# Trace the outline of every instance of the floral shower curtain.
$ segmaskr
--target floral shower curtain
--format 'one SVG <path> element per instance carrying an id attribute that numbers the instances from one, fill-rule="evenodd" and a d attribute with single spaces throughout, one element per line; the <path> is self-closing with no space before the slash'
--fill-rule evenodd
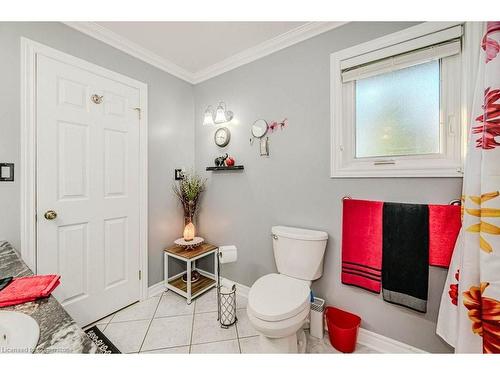
<path id="1" fill-rule="evenodd" d="M 456 353 L 500 353 L 500 165 L 500 22 L 487 22 L 481 44 L 481 56 L 477 76 L 470 128 L 462 198 L 463 216 L 462 229 L 457 241 L 442 297 L 438 321 L 437 333 L 455 348 Z"/>

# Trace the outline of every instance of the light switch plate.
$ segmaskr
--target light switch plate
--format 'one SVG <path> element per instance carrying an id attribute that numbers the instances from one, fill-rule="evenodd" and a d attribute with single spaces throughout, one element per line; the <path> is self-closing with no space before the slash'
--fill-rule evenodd
<path id="1" fill-rule="evenodd" d="M 0 163 L 0 181 L 14 181 L 14 163 Z"/>
<path id="2" fill-rule="evenodd" d="M 12 163 L 0 163 L 0 181 L 14 181 L 14 164 Z"/>
<path id="3" fill-rule="evenodd" d="M 184 178 L 184 173 L 183 169 L 175 169 L 174 178 L 176 180 L 183 180 Z"/>

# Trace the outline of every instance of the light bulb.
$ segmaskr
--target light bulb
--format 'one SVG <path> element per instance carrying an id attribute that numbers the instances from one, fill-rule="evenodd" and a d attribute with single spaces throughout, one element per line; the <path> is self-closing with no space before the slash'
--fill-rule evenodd
<path id="1" fill-rule="evenodd" d="M 206 110 L 204 114 L 204 118 L 203 125 L 214 125 L 213 114 L 210 105 Z"/>
<path id="2" fill-rule="evenodd" d="M 216 110 L 216 114 L 214 122 L 217 124 L 227 122 L 225 107 L 224 103 L 222 101 L 218 106 Z"/>

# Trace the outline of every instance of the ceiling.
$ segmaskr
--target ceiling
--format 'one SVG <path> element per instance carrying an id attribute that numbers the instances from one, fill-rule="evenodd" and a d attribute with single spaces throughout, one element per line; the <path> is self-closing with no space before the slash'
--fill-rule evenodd
<path id="1" fill-rule="evenodd" d="M 191 73 L 195 73 L 240 52 L 305 24 L 305 22 L 98 22 L 96 23 L 168 60 Z"/>
<path id="2" fill-rule="evenodd" d="M 342 22 L 64 22 L 69 26 L 76 29 L 189 82 L 198 83 L 274 52 L 342 25 Z"/>

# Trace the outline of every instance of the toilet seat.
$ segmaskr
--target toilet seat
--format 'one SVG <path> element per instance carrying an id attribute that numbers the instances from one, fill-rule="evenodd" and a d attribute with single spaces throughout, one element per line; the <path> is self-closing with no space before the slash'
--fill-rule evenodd
<path id="1" fill-rule="evenodd" d="M 280 338 L 287 337 L 292 335 L 295 336 L 296 332 L 301 328 L 309 315 L 310 309 L 310 305 L 306 305 L 308 306 L 294 316 L 280 321 L 266 321 L 255 317 L 247 306 L 247 314 L 250 321 L 256 330 L 261 334 L 269 338 Z"/>
<path id="2" fill-rule="evenodd" d="M 281 274 L 269 274 L 258 279 L 251 288 L 249 293 L 247 309 L 251 315 L 260 320 L 268 322 L 276 322 L 285 320 L 302 314 L 305 310 L 309 311 L 310 299 L 310 287 L 307 281 L 297 279 Z"/>

